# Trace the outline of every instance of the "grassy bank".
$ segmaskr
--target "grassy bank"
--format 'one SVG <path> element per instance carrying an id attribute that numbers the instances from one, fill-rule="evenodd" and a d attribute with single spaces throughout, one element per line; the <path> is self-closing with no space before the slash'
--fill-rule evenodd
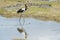
<path id="1" fill-rule="evenodd" d="M 60 22 L 60 2 L 59 1 L 57 2 L 36 2 L 32 1 L 33 3 L 44 4 L 51 4 L 53 6 L 50 8 L 42 8 L 35 6 L 28 7 L 30 8 L 28 10 L 24 12 L 25 17 L 30 17 L 41 20 L 50 20 Z M 12 6 L 22 2 L 25 0 L 17 0 L 19 1 L 15 0 L 9 0 L 3 1 L 5 0 L 0 0 L 0 15 L 1 15 L 8 18 L 16 17 L 20 17 L 18 16 L 21 15 L 16 13 L 17 10 L 15 9 L 9 10 L 11 9 L 8 10 L 3 7 L 10 6 Z M 2 4 L 3 2 L 3 6 Z"/>

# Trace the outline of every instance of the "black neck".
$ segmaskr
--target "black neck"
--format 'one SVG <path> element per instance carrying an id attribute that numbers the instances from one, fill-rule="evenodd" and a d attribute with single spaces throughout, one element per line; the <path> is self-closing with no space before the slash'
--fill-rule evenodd
<path id="1" fill-rule="evenodd" d="M 25 10 L 27 10 L 27 5 L 25 3 Z"/>

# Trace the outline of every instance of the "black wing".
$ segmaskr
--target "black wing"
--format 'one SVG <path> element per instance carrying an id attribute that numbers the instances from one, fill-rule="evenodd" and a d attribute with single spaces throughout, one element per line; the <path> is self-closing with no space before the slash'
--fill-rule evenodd
<path id="1" fill-rule="evenodd" d="M 25 10 L 20 9 L 16 11 L 18 12 L 16 13 L 21 13 Z"/>

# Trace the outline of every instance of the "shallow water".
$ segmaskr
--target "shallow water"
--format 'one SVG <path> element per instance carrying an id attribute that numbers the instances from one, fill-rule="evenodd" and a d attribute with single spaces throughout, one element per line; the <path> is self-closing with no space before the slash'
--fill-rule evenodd
<path id="1" fill-rule="evenodd" d="M 30 38 L 27 40 L 60 40 L 60 23 L 52 21 L 46 21 L 38 20 L 30 18 L 25 18 L 25 25 L 23 26 L 28 34 L 28 38 Z M 15 38 L 24 38 L 22 34 L 17 31 L 17 28 L 20 27 L 19 22 L 19 18 L 9 18 L 1 17 L 0 15 L 0 40 L 11 40 Z M 28 24 L 29 23 L 31 24 Z"/>

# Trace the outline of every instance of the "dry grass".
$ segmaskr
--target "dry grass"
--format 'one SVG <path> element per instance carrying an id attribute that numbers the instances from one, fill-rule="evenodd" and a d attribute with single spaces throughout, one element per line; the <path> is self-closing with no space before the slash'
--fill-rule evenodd
<path id="1" fill-rule="evenodd" d="M 40 3 L 45 4 L 51 4 L 52 6 L 52 8 L 41 8 L 34 6 L 30 7 L 26 12 L 24 12 L 25 17 L 30 17 L 42 20 L 50 20 L 60 22 L 60 2 L 59 1 L 57 2 L 39 2 L 41 3 L 37 2 L 33 2 L 36 3 L 42 4 Z M 10 11 L 3 8 L 0 8 L 0 15 L 1 15 L 8 18 L 15 17 L 19 17 L 20 14 L 18 14 L 17 15 L 16 10 L 12 10 Z M 14 1 L 9 0 L 9 1 L 6 0 L 5 2 L 0 0 L 0 7 L 2 7 L 12 5 L 14 5 L 21 2 L 16 1 L 18 0 L 15 1 L 13 0 Z M 20 1 L 22 2 L 23 1 L 19 0 Z M 2 4 L 3 2 L 3 6 Z"/>

